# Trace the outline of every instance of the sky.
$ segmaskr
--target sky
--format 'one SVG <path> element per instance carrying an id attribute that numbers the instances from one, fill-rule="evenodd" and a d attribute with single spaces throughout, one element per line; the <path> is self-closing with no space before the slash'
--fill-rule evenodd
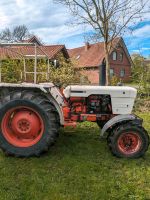
<path id="1" fill-rule="evenodd" d="M 69 12 L 66 8 L 59 4 L 54 4 L 52 0 L 0 0 L 0 31 L 7 27 L 13 28 L 14 26 L 21 25 L 26 25 L 30 31 L 32 33 L 40 37 L 45 44 L 65 44 L 67 48 L 73 48 L 83 46 L 85 41 L 84 40 L 85 31 L 83 27 L 79 26 L 74 26 L 68 25 L 68 22 L 71 17 Z M 150 54 L 150 12 L 148 16 L 143 22 L 137 24 L 134 28 L 134 33 L 127 33 L 123 37 L 130 53 L 131 54 L 136 53 L 140 53 L 147 58 Z"/>

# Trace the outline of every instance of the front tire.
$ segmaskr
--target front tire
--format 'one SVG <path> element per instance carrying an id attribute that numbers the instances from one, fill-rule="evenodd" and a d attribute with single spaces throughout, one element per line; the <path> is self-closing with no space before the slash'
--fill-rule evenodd
<path id="1" fill-rule="evenodd" d="M 55 142 L 58 132 L 59 125 L 58 120 L 58 114 L 54 106 L 49 102 L 48 102 L 47 98 L 39 93 L 34 92 L 26 90 L 24 91 L 14 91 L 6 95 L 2 96 L 0 104 L 1 105 L 0 112 L 0 121 L 1 125 L 0 134 L 0 146 L 3 151 L 8 155 L 12 155 L 18 157 L 23 157 L 38 156 L 42 153 L 48 150 L 51 145 Z"/>
<path id="2" fill-rule="evenodd" d="M 134 125 L 130 123 L 126 123 L 128 124 L 119 125 L 113 129 L 111 133 L 108 138 L 108 144 L 112 154 L 118 157 L 127 158 L 138 158 L 144 155 L 148 148 L 149 144 L 149 137 L 145 129 L 141 126 Z"/>

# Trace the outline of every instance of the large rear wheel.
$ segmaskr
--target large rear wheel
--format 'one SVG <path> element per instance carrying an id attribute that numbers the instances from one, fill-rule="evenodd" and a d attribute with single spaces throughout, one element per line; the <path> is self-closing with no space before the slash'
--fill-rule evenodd
<path id="1" fill-rule="evenodd" d="M 54 106 L 50 103 L 46 97 L 38 93 L 26 90 L 24 91 L 15 91 L 8 94 L 2 96 L 0 104 L 1 105 L 0 112 L 0 121 L 1 125 L 0 134 L 0 146 L 5 153 L 9 155 L 13 155 L 19 157 L 39 156 L 42 152 L 48 151 L 49 147 L 53 144 L 56 139 L 58 133 L 59 123 L 58 118 L 58 114 Z"/>
<path id="2" fill-rule="evenodd" d="M 145 129 L 141 126 L 137 126 L 130 123 L 126 123 L 128 124 L 119 125 L 115 127 L 111 133 L 108 138 L 108 144 L 113 155 L 118 156 L 116 157 L 133 158 L 137 158 L 143 156 L 146 151 L 147 151 L 149 144 L 149 137 Z"/>

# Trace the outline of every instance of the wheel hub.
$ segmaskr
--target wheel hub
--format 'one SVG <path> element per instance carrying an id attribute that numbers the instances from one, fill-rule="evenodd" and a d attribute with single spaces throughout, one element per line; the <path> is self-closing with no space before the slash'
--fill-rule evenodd
<path id="1" fill-rule="evenodd" d="M 23 119 L 19 121 L 17 125 L 18 125 L 18 128 L 20 132 L 22 132 L 26 133 L 30 130 L 30 126 L 31 126 L 30 122 L 27 120 L 26 120 Z"/>
<path id="2" fill-rule="evenodd" d="M 37 115 L 35 113 L 28 111 L 20 111 L 16 113 L 13 118 L 11 123 L 11 127 L 14 133 L 17 137 L 22 137 L 27 139 L 28 138 L 33 138 L 37 136 L 39 131 L 40 131 L 40 122 Z"/>
<path id="3" fill-rule="evenodd" d="M 133 133 L 125 133 L 121 135 L 118 140 L 118 147 L 121 152 L 125 154 L 130 154 L 135 152 L 139 150 L 141 145 L 141 140 L 139 136 L 137 135 L 139 134 Z"/>
<path id="4" fill-rule="evenodd" d="M 5 138 L 12 144 L 16 146 L 22 147 L 26 147 L 31 146 L 38 142 L 42 136 L 44 131 L 44 123 L 40 116 L 36 111 L 31 108 L 25 107 L 18 107 L 20 108 L 15 108 L 7 112 L 6 113 L 2 121 L 2 132 Z"/>

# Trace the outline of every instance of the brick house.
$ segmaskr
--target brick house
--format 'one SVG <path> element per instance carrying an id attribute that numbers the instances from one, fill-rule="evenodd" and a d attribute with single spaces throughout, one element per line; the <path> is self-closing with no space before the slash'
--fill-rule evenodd
<path id="1" fill-rule="evenodd" d="M 68 51 L 70 57 L 76 61 L 76 68 L 81 71 L 81 74 L 86 75 L 90 83 L 95 85 L 99 84 L 99 69 L 105 59 L 104 47 L 104 43 L 100 41 L 100 43 L 91 44 L 87 43 L 83 46 L 78 48 L 70 49 Z M 129 53 L 125 44 L 122 37 L 119 38 L 116 38 L 113 42 L 113 46 L 110 53 L 109 57 L 110 67 L 110 74 L 111 76 L 115 75 L 116 76 L 124 81 L 129 81 L 130 79 L 131 73 L 131 69 L 132 61 Z"/>

